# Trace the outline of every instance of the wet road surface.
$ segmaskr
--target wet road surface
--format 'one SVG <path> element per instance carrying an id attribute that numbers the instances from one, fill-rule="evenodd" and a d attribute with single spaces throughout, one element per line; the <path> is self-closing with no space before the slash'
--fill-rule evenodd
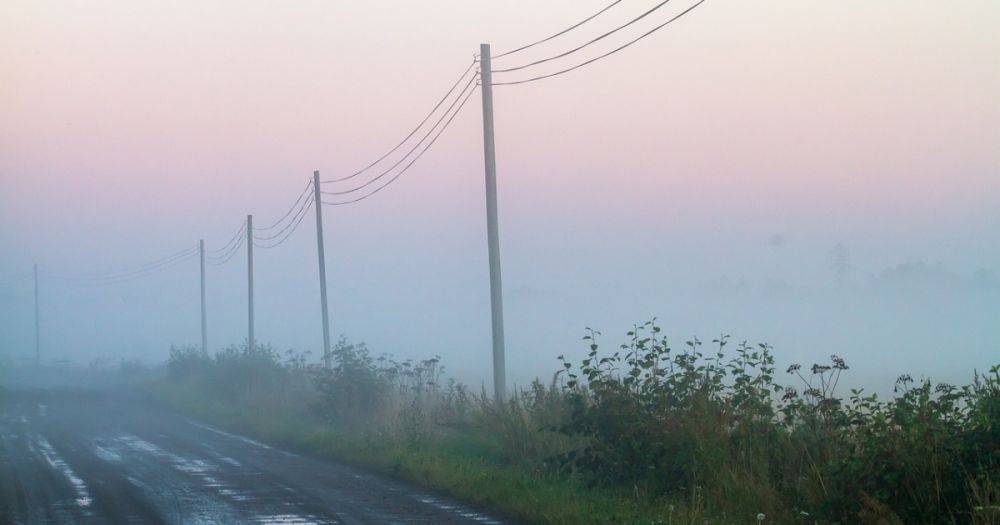
<path id="1" fill-rule="evenodd" d="M 195 524 L 202 523 L 365 524 L 423 523 L 446 524 L 499 524 L 503 521 L 415 487 L 338 463 L 295 454 L 142 404 L 125 402 L 101 395 L 21 395 L 0 404 L 0 523 L 140 523 Z"/>

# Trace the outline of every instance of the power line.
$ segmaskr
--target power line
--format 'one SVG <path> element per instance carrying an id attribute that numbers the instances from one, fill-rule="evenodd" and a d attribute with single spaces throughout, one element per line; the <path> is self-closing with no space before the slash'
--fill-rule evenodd
<path id="1" fill-rule="evenodd" d="M 271 225 L 263 228 L 254 227 L 254 231 L 264 231 L 273 229 L 281 224 L 296 208 L 300 203 L 304 196 L 308 195 L 312 183 L 311 179 L 306 185 L 302 192 L 293 203 L 292 205 L 281 218 Z"/>
<path id="2" fill-rule="evenodd" d="M 586 23 L 607 11 L 622 1 L 620 0 L 616 0 L 594 14 L 571 26 L 555 34 L 543 39 L 497 55 L 492 57 L 494 60 L 522 51 L 551 40 L 560 36 Z"/>
<path id="3" fill-rule="evenodd" d="M 236 233 L 229 239 L 223 247 L 217 249 L 209 250 L 209 253 L 220 253 L 225 252 L 230 249 L 231 245 L 236 242 L 242 237 L 245 232 L 246 224 L 246 220 L 244 219 Z M 213 257 L 211 254 L 209 257 Z"/>
<path id="4" fill-rule="evenodd" d="M 305 206 L 291 224 L 293 225 L 282 238 L 275 242 L 270 244 L 265 244 L 254 242 L 254 246 L 266 249 L 272 249 L 286 242 L 297 229 L 302 222 L 307 213 L 313 207 L 313 201 L 309 200 Z"/>
<path id="5" fill-rule="evenodd" d="M 265 236 L 259 236 L 255 234 L 253 235 L 254 240 L 267 241 L 277 238 L 284 234 L 298 220 L 298 216 L 302 213 L 302 210 L 310 205 L 311 198 L 301 202 L 301 203 L 293 216 L 292 220 L 284 225 L 283 227 L 273 234 Z"/>
<path id="6" fill-rule="evenodd" d="M 475 58 L 466 69 L 446 93 L 416 127 L 412 131 L 390 150 L 374 161 L 363 168 L 351 174 L 341 178 L 330 179 L 322 181 L 324 183 L 333 183 L 345 181 L 353 178 L 365 172 L 385 159 L 405 144 L 408 140 L 414 136 L 417 132 L 431 117 L 449 97 L 477 62 Z"/>
<path id="7" fill-rule="evenodd" d="M 211 257 L 208 263 L 214 266 L 219 266 L 224 264 L 231 260 L 234 256 L 245 243 L 246 237 L 245 235 L 241 235 L 238 241 L 230 250 L 227 254 L 219 257 Z M 244 233 L 242 229 L 240 233 Z"/>
<path id="8" fill-rule="evenodd" d="M 370 185 L 379 180 L 400 165 L 430 137 L 434 132 L 436 128 L 440 125 L 466 92 L 471 87 L 477 76 L 473 75 L 460 93 L 423 137 L 404 155 L 388 168 L 375 177 L 356 187 L 348 190 L 338 191 L 320 191 L 325 195 L 347 195 L 358 191 Z"/>
<path id="9" fill-rule="evenodd" d="M 680 18 L 702 4 L 706 0 L 700 0 L 672 18 L 630 41 L 608 52 L 568 68 L 552 73 L 517 81 L 499 82 L 495 82 L 491 85 L 498 86 L 523 84 L 553 77 L 572 71 L 612 55 L 634 44 Z"/>
<path id="10" fill-rule="evenodd" d="M 376 189 L 360 197 L 351 200 L 338 202 L 329 202 L 323 201 L 323 205 L 337 206 L 350 204 L 358 202 L 372 196 L 391 184 L 409 169 L 416 161 L 420 159 L 423 155 L 437 140 L 461 110 L 474 92 L 475 88 L 470 90 L 461 103 L 444 125 L 427 145 L 398 173 Z"/>
<path id="11" fill-rule="evenodd" d="M 60 280 L 86 284 L 108 284 L 147 276 L 172 266 L 193 256 L 198 253 L 198 245 L 186 249 L 156 260 L 128 269 L 100 274 L 69 275 L 56 273 L 45 274 L 46 276 Z"/>
<path id="12" fill-rule="evenodd" d="M 198 249 L 196 245 L 161 258 L 130 268 L 100 273 L 90 273 L 73 275 L 71 274 L 49 273 L 47 276 L 65 280 L 102 280 L 158 268 L 164 264 L 194 252 Z"/>
<path id="13" fill-rule="evenodd" d="M 112 279 L 108 279 L 100 281 L 79 282 L 76 284 L 82 284 L 100 286 L 116 284 L 145 278 L 178 265 L 182 263 L 196 258 L 198 254 L 197 249 L 195 251 L 175 260 L 165 264 L 159 267 L 155 270 L 129 275 L 122 276 Z"/>
<path id="14" fill-rule="evenodd" d="M 206 258 L 211 265 L 216 266 L 224 264 L 230 260 L 233 256 L 244 244 L 246 236 L 246 231 L 247 223 L 245 218 L 239 229 L 225 246 L 221 249 L 213 250 L 212 254 L 208 254 Z"/>
<path id="15" fill-rule="evenodd" d="M 635 23 L 656 11 L 666 5 L 671 0 L 665 0 L 630 21 L 587 42 L 579 46 L 559 54 L 546 58 L 538 60 L 519 66 L 502 69 L 495 69 L 491 71 L 494 73 L 503 73 L 516 71 L 541 64 L 567 56 L 583 49 Z"/>

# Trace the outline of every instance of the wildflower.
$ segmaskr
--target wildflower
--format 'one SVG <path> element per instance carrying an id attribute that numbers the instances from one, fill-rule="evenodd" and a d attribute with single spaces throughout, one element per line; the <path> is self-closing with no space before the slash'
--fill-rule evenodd
<path id="1" fill-rule="evenodd" d="M 782 397 L 782 401 L 787 401 L 793 399 L 798 396 L 798 390 L 794 387 L 787 387 Z"/>
<path id="2" fill-rule="evenodd" d="M 762 523 L 765 519 L 766 517 L 764 513 L 758 513 L 756 517 L 758 523 Z"/>

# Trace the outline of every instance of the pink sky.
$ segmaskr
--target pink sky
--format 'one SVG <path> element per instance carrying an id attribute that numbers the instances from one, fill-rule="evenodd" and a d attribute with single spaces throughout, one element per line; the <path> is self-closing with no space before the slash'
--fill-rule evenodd
<path id="1" fill-rule="evenodd" d="M 765 238 L 776 233 L 825 245 L 848 239 L 870 271 L 908 259 L 941 260 L 959 269 L 1000 268 L 1000 35 L 1000 4 L 994 0 L 843 2 L 709 0 L 694 12 L 631 49 L 568 75 L 525 86 L 497 87 L 495 101 L 502 237 L 513 266 L 519 253 L 542 249 L 555 236 L 568 248 L 593 242 L 583 231 L 623 242 L 649 233 L 709 245 L 739 237 Z M 524 2 L 476 0 L 313 2 L 40 1 L 5 0 L 0 12 L 0 237 L 19 248 L 0 258 L 4 270 L 22 268 L 36 260 L 100 271 L 126 248 L 137 252 L 125 265 L 172 252 L 203 236 L 211 243 L 222 243 L 248 212 L 268 221 L 285 210 L 315 168 L 333 177 L 363 166 L 404 135 L 461 72 L 484 40 L 500 52 L 560 29 L 605 5 L 601 0 Z M 408 246 L 416 234 L 404 225 L 420 224 L 435 232 L 420 245 L 431 251 L 455 249 L 439 239 L 462 239 L 482 229 L 482 138 L 476 98 L 437 145 L 393 188 L 354 208 L 330 211 L 330 236 L 376 236 L 383 246 Z M 653 4 L 627 0 L 580 33 L 523 58 L 538 58 L 631 17 Z M 676 0 L 668 12 L 675 13 L 692 0 Z M 476 238 L 469 249 L 479 258 L 483 247 Z"/>
<path id="2" fill-rule="evenodd" d="M 779 197 L 801 218 L 850 206 L 904 223 L 920 220 L 893 208 L 903 187 L 911 211 L 982 212 L 997 204 L 1000 131 L 1000 45 L 995 29 L 1000 7 L 991 1 L 933 2 L 708 2 L 687 18 L 626 52 L 576 73 L 529 86 L 497 89 L 497 131 L 502 187 L 514 205 L 523 190 L 546 200 L 561 198 L 572 180 L 573 199 L 600 200 L 612 193 L 631 207 L 667 194 L 691 198 L 709 194 L 740 209 L 744 201 Z M 552 31 L 594 10 L 600 2 L 509 2 L 205 2 L 11 2 L 2 8 L 0 111 L 5 219 L 36 221 L 25 216 L 28 201 L 43 193 L 72 210 L 78 197 L 110 195 L 163 202 L 169 208 L 186 201 L 186 213 L 204 213 L 211 206 L 266 212 L 272 196 L 291 195 L 312 169 L 344 173 L 373 157 L 410 127 L 464 66 L 481 40 L 503 50 Z M 458 197 L 447 189 L 478 167 L 478 123 L 474 105 L 445 141 L 410 177 L 447 183 L 421 197 L 444 201 Z M 628 2 L 608 13 L 608 25 L 646 8 L 645 2 Z M 418 181 L 396 197 L 428 186 Z"/>

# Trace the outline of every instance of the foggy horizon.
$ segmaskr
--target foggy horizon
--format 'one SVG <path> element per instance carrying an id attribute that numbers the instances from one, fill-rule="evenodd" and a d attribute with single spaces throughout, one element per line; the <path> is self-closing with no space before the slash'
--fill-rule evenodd
<path id="1" fill-rule="evenodd" d="M 1000 178 L 997 40 L 988 27 L 1000 9 L 992 2 L 960 2 L 943 11 L 900 2 L 811 5 L 785 1 L 762 9 L 748 3 L 698 9 L 666 32 L 607 60 L 541 84 L 495 87 L 500 236 L 509 384 L 548 379 L 559 366 L 557 355 L 582 356 L 584 328 L 600 329 L 604 348 L 616 348 L 631 325 L 657 317 L 676 348 L 695 335 L 707 343 L 720 334 L 774 345 L 779 365 L 813 363 L 841 354 L 852 368 L 848 383 L 884 392 L 901 372 L 958 383 L 989 367 L 1000 346 Z M 324 177 L 340 177 L 362 167 L 405 135 L 471 60 L 481 41 L 498 51 L 564 23 L 565 13 L 586 11 L 572 2 L 549 2 L 527 16 L 512 3 L 455 2 L 425 6 L 380 3 L 268 7 L 262 4 L 191 6 L 8 2 L 3 8 L 3 140 L 0 144 L 0 307 L 0 355 L 17 363 L 34 357 L 31 266 L 39 263 L 43 359 L 86 365 L 98 358 L 162 363 L 172 345 L 199 345 L 198 272 L 196 259 L 140 280 L 93 288 L 46 278 L 46 272 L 78 275 L 132 267 L 206 240 L 208 249 L 221 248 L 249 212 L 263 225 L 278 219 L 317 168 Z M 482 132 L 476 95 L 432 150 L 387 190 L 357 205 L 324 209 L 331 327 L 335 335 L 400 358 L 441 356 L 449 374 L 474 386 L 491 381 L 489 298 L 483 195 Z M 314 225 L 311 214 L 284 246 L 255 252 L 257 341 L 319 355 L 322 349 Z M 246 340 L 245 256 L 207 272 L 209 344 L 213 351 Z M 830 256 L 837 245 L 848 255 L 839 269 Z M 381 24 L 388 33 L 366 33 L 367 24 Z"/>

